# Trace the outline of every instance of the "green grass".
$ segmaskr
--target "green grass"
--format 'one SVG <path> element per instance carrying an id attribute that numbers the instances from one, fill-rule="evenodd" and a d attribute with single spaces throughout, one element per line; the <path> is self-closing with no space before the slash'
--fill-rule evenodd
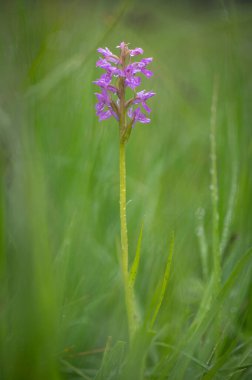
<path id="1" fill-rule="evenodd" d="M 251 105 L 252 82 L 251 67 L 252 8 L 222 3 L 207 10 L 147 2 L 144 7 L 139 2 L 59 2 L 41 2 L 15 1 L 0 5 L 0 160 L 1 164 L 0 211 L 0 380 L 84 379 L 107 380 L 203 380 L 216 379 L 249 380 L 252 375 L 252 312 L 251 293 L 252 246 Z M 120 265 L 119 180 L 119 152 L 118 129 L 115 120 L 99 123 L 94 110 L 95 99 L 93 82 L 101 72 L 95 68 L 97 46 L 107 46 L 112 49 L 122 40 L 144 48 L 146 56 L 153 56 L 153 79 L 143 82 L 143 87 L 158 93 L 150 102 L 153 108 L 151 125 L 136 125 L 127 146 L 127 178 L 129 253 L 132 281 L 135 285 L 137 311 L 142 323 L 129 349 L 127 322 Z M 173 258 L 168 255 L 173 231 L 175 235 Z"/>

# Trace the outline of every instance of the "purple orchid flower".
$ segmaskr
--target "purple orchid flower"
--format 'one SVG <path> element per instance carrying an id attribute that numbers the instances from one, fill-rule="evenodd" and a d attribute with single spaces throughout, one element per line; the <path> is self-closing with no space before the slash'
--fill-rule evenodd
<path id="1" fill-rule="evenodd" d="M 141 91 L 137 93 L 135 99 L 131 102 L 134 104 L 141 104 L 145 110 L 149 113 L 151 112 L 151 109 L 147 106 L 146 101 L 150 98 L 154 96 L 156 94 L 153 92 L 147 92 L 144 90 Z"/>
<path id="2" fill-rule="evenodd" d="M 132 125 L 133 127 L 138 120 L 141 123 L 145 123 L 143 124 L 150 123 L 150 118 L 146 117 L 146 115 L 141 111 L 140 107 L 139 107 L 134 110 L 131 108 L 130 107 L 128 111 L 128 115 L 132 120 Z"/>
<path id="3" fill-rule="evenodd" d="M 93 82 L 101 88 L 101 93 L 96 93 L 98 102 L 96 105 L 96 113 L 100 121 L 108 118 L 112 116 L 119 120 L 120 128 L 121 141 L 127 141 L 131 132 L 132 127 L 138 122 L 146 124 L 150 122 L 150 118 L 145 115 L 143 110 L 150 114 L 151 110 L 145 102 L 156 94 L 153 92 L 148 92 L 144 90 L 137 92 L 135 89 L 141 85 L 141 73 L 148 79 L 154 74 L 146 67 L 152 62 L 153 58 L 144 58 L 137 62 L 131 62 L 132 57 L 143 54 L 143 48 L 129 49 L 125 42 L 121 42 L 117 47 L 121 51 L 120 56 L 114 55 L 107 47 L 104 49 L 100 47 L 97 51 L 103 56 L 97 61 L 96 66 L 106 71 L 98 80 Z M 127 100 L 125 90 L 128 87 L 134 91 L 133 97 Z M 134 105 L 138 105 L 135 109 Z"/>
<path id="4" fill-rule="evenodd" d="M 97 51 L 103 55 L 103 56 L 106 60 L 117 64 L 118 62 L 119 64 L 119 58 L 116 56 L 106 47 L 105 49 L 101 48 L 98 48 Z"/>
<path id="5" fill-rule="evenodd" d="M 104 120 L 112 116 L 114 116 L 118 121 L 118 117 L 116 113 L 113 109 L 111 103 L 111 99 L 106 90 L 107 89 L 103 89 L 102 92 L 103 93 L 95 93 L 95 94 L 97 98 L 98 102 L 96 105 L 96 113 L 99 118 L 99 121 Z"/>

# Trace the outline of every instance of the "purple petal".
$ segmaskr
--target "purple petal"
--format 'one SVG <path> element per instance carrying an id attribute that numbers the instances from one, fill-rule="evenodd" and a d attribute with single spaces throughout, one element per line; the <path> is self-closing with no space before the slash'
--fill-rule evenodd
<path id="1" fill-rule="evenodd" d="M 110 73 L 111 77 L 112 75 L 117 76 L 118 76 L 121 70 L 120 70 L 113 66 L 111 66 L 106 69 L 109 75 Z"/>
<path id="2" fill-rule="evenodd" d="M 134 74 L 140 72 L 142 68 L 142 67 L 146 67 L 140 62 L 135 62 L 133 63 L 128 65 L 125 70 L 126 72 Z"/>
<path id="3" fill-rule="evenodd" d="M 151 97 L 155 95 L 155 93 L 153 92 L 147 92 L 144 90 L 141 91 L 136 94 L 135 100 L 134 98 L 133 103 L 134 104 L 141 104 L 144 109 L 149 113 L 151 112 L 151 110 L 146 103 L 146 99 L 147 100 Z"/>
<path id="4" fill-rule="evenodd" d="M 151 97 L 155 95 L 155 93 L 153 92 L 146 92 L 145 90 L 141 90 L 143 91 L 137 92 L 135 102 L 136 104 L 138 99 L 140 101 L 145 101 Z"/>
<path id="5" fill-rule="evenodd" d="M 150 119 L 146 117 L 147 116 L 143 113 L 141 111 L 140 107 L 139 107 L 133 111 L 132 106 L 128 111 L 128 116 L 133 120 L 133 124 L 132 125 L 133 127 L 138 120 L 141 123 L 145 124 L 150 122 Z"/>
<path id="6" fill-rule="evenodd" d="M 102 76 L 101 78 L 93 82 L 95 84 L 102 88 L 107 88 L 108 85 L 110 85 L 111 79 L 109 76 Z"/>
<path id="7" fill-rule="evenodd" d="M 107 119 L 112 116 L 111 111 L 109 110 L 102 112 L 97 112 L 97 116 L 99 116 L 99 121 L 101 121 Z"/>
<path id="8" fill-rule="evenodd" d="M 146 100 L 156 95 L 156 93 L 149 91 L 151 92 L 145 92 L 144 99 Z"/>
<path id="9" fill-rule="evenodd" d="M 96 111 L 97 115 L 104 110 L 104 104 L 100 103 L 97 103 L 95 106 Z"/>
<path id="10" fill-rule="evenodd" d="M 146 65 L 152 62 L 153 60 L 153 58 L 151 57 L 147 58 L 143 58 L 141 61 Z"/>
<path id="11" fill-rule="evenodd" d="M 103 100 L 103 95 L 99 93 L 95 93 L 95 94 L 97 98 L 98 102 L 102 102 Z"/>
<path id="12" fill-rule="evenodd" d="M 115 63 L 119 63 L 119 58 L 117 57 L 106 47 L 105 49 L 101 48 L 98 48 L 97 51 L 103 55 L 105 59 L 111 62 Z"/>
<path id="13" fill-rule="evenodd" d="M 99 48 L 96 50 L 104 56 L 112 55 L 112 52 L 106 47 L 105 49 L 101 48 Z"/>
<path id="14" fill-rule="evenodd" d="M 130 56 L 136 56 L 140 54 L 143 54 L 143 49 L 141 48 L 136 48 L 132 50 L 130 50 Z"/>
<path id="15" fill-rule="evenodd" d="M 140 108 L 137 108 L 135 111 L 135 120 L 145 124 L 145 123 L 149 123 L 150 121 L 150 119 L 146 117 L 146 115 L 142 113 Z"/>
<path id="16" fill-rule="evenodd" d="M 117 93 L 117 91 L 118 91 L 116 87 L 112 85 L 108 85 L 107 88 L 107 90 L 111 91 L 113 93 Z"/>
<path id="17" fill-rule="evenodd" d="M 148 78 L 149 78 L 153 75 L 152 71 L 146 69 L 142 69 L 141 72 Z"/>
<path id="18" fill-rule="evenodd" d="M 102 89 L 102 93 L 95 93 L 96 96 L 98 100 L 98 102 L 104 105 L 110 105 L 110 100 L 111 102 L 110 98 L 109 94 L 108 94 L 106 89 Z"/>
<path id="19" fill-rule="evenodd" d="M 125 83 L 127 87 L 129 87 L 134 90 L 137 87 L 141 84 L 141 79 L 140 77 L 130 76 L 126 78 Z"/>
<path id="20" fill-rule="evenodd" d="M 143 108 L 149 113 L 151 112 L 151 108 L 147 106 L 147 105 L 143 100 L 142 104 Z"/>
<path id="21" fill-rule="evenodd" d="M 96 63 L 96 67 L 100 67 L 104 69 L 107 69 L 111 67 L 111 64 L 105 59 L 100 58 Z"/>
<path id="22" fill-rule="evenodd" d="M 127 113 L 130 118 L 133 118 L 134 115 L 133 108 L 131 107 L 129 108 Z"/>

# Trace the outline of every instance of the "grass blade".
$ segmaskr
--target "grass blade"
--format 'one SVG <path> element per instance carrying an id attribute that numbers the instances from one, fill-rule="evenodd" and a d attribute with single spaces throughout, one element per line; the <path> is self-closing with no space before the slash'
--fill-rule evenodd
<path id="1" fill-rule="evenodd" d="M 81 378 L 87 380 L 91 380 L 91 378 L 87 376 L 78 368 L 69 363 L 68 361 L 61 359 L 61 362 L 67 370 L 70 370 L 73 374 L 77 375 Z"/>
<path id="2" fill-rule="evenodd" d="M 106 346 L 102 362 L 101 367 L 95 378 L 95 380 L 116 380 L 118 379 L 121 368 L 125 353 L 125 342 L 123 341 L 117 341 L 117 342 L 112 348 L 112 339 L 113 338 L 109 337 Z"/>
<path id="3" fill-rule="evenodd" d="M 212 251 L 214 264 L 215 286 L 215 294 L 217 294 L 220 288 L 221 280 L 221 265 L 220 254 L 219 231 L 219 201 L 218 186 L 217 169 L 216 136 L 216 124 L 217 112 L 218 90 L 218 83 L 215 77 L 212 99 L 211 111 L 210 132 L 210 151 L 211 165 L 210 169 L 211 179 L 211 184 L 210 186 L 212 202 L 212 221 L 213 219 L 212 228 Z"/>
<path id="4" fill-rule="evenodd" d="M 232 350 L 235 346 L 237 342 L 234 340 L 232 344 L 228 349 L 217 361 L 211 368 L 211 369 L 204 374 L 202 378 L 202 380 L 210 380 L 214 378 L 214 377 L 221 368 L 227 361 L 230 356 L 230 354 Z"/>
<path id="5" fill-rule="evenodd" d="M 174 235 L 174 231 L 172 234 L 170 245 L 169 253 L 168 257 L 165 271 L 163 281 L 158 299 L 158 300 L 153 316 L 151 320 L 150 328 L 152 329 L 157 317 L 159 311 L 162 304 L 165 293 L 170 275 L 171 266 L 172 262 L 174 247 L 174 242 L 175 238 Z"/>
<path id="6" fill-rule="evenodd" d="M 134 260 L 130 271 L 129 278 L 129 284 L 130 288 L 133 288 L 134 286 L 135 281 L 139 266 L 140 258 L 141 246 L 142 242 L 143 228 L 143 224 L 142 224 L 138 239 L 136 252 Z"/>
<path id="7" fill-rule="evenodd" d="M 205 231 L 204 222 L 205 211 L 203 208 L 199 208 L 196 213 L 197 223 L 197 228 L 196 233 L 198 238 L 200 254 L 202 270 L 203 279 L 206 281 L 208 278 L 209 274 L 208 259 L 209 261 L 208 254 L 208 248 Z"/>

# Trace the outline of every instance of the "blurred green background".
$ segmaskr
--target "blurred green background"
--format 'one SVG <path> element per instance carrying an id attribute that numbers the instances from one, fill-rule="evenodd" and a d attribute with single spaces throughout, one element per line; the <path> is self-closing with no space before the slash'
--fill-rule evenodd
<path id="1" fill-rule="evenodd" d="M 251 379 L 252 353 L 251 255 L 244 256 L 252 241 L 251 109 L 252 97 L 252 8 L 250 2 L 206 1 L 19 1 L 1 2 L 0 9 L 0 163 L 1 176 L 0 339 L 0 379 L 22 380 L 69 379 L 156 379 Z M 145 317 L 151 309 L 153 298 L 162 281 L 171 232 L 175 231 L 175 249 L 171 276 L 154 332 L 143 331 L 137 347 L 129 350 L 120 263 L 118 128 L 114 119 L 99 123 L 94 111 L 96 87 L 92 83 L 102 72 L 94 66 L 98 56 L 96 48 L 106 46 L 113 51 L 120 41 L 130 42 L 130 48 L 143 47 L 146 56 L 154 57 L 151 80 L 143 80 L 143 88 L 157 93 L 150 103 L 153 110 L 150 125 L 136 125 L 127 146 L 127 177 L 129 252 L 132 263 L 141 225 L 144 224 L 140 269 L 136 282 L 136 295 L 140 314 Z M 212 243 L 212 212 L 210 184 L 210 121 L 214 82 L 218 87 L 216 133 L 219 203 L 220 247 L 222 252 L 223 286 L 221 296 L 211 304 L 211 274 L 213 270 Z M 219 335 L 214 334 L 211 323 L 221 308 Z"/>

